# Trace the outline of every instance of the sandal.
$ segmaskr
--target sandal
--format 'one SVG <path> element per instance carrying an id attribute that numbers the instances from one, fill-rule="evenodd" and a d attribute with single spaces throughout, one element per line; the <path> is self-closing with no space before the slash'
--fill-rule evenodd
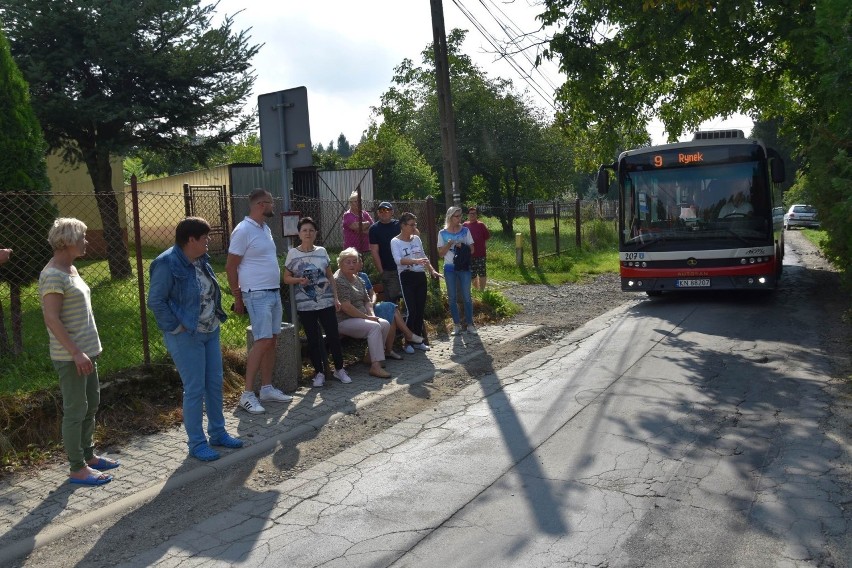
<path id="1" fill-rule="evenodd" d="M 120 462 L 117 460 L 113 460 L 108 458 L 102 457 L 97 457 L 96 462 L 92 463 L 87 463 L 88 467 L 100 471 L 108 470 L 116 468 L 120 466 Z"/>
<path id="2" fill-rule="evenodd" d="M 210 440 L 210 446 L 219 446 L 233 449 L 242 448 L 244 444 L 243 440 L 231 436 L 226 432 L 214 440 L 212 437 Z"/>
<path id="3" fill-rule="evenodd" d="M 201 443 L 191 450 L 190 453 L 195 458 L 205 462 L 214 461 L 220 458 L 220 454 L 214 450 L 206 443 Z"/>

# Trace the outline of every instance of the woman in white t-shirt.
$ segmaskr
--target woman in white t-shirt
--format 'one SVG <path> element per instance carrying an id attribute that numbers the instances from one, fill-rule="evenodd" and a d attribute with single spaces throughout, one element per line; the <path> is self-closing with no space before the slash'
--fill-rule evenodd
<path id="1" fill-rule="evenodd" d="M 471 281 L 472 277 L 469 263 L 474 249 L 474 240 L 471 231 L 461 223 L 461 208 L 453 206 L 447 210 L 444 229 L 438 232 L 438 254 L 444 258 L 444 275 L 446 282 L 449 306 L 454 325 L 451 335 L 457 335 L 461 333 L 460 318 L 457 302 L 457 285 L 461 292 L 467 326 L 467 332 L 473 334 L 478 333 L 473 323 L 473 314 L 471 292 Z M 456 266 L 455 260 L 464 246 L 470 247 L 467 251 L 468 265 L 464 267 Z"/>
<path id="2" fill-rule="evenodd" d="M 344 383 L 350 383 L 351 379 L 345 370 L 336 314 L 341 309 L 328 254 L 325 248 L 314 244 L 318 228 L 312 217 L 303 217 L 297 224 L 300 242 L 298 246 L 290 249 L 285 260 L 284 282 L 294 286 L 297 312 L 306 334 L 311 360 L 316 372 L 312 386 L 319 387 L 324 385 L 325 377 L 326 355 L 324 344 L 329 347 L 336 369 L 333 373 L 333 377 Z"/>
<path id="3" fill-rule="evenodd" d="M 424 317 L 427 294 L 427 273 L 436 279 L 440 277 L 437 271 L 432 267 L 426 254 L 419 236 L 415 234 L 417 225 L 416 218 L 411 212 L 404 212 L 400 218 L 400 234 L 391 240 L 391 250 L 396 263 L 403 297 L 408 314 L 406 321 L 407 327 L 415 334 L 424 336 Z M 424 343 L 420 343 L 412 346 L 423 351 L 429 350 L 429 346 Z"/>

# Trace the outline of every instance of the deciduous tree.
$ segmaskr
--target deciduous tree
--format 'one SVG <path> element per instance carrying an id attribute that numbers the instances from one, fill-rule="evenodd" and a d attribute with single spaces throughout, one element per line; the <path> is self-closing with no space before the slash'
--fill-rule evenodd
<path id="1" fill-rule="evenodd" d="M 50 148 L 59 149 L 67 162 L 84 164 L 93 183 L 102 220 L 111 273 L 114 278 L 131 275 L 125 242 L 122 238 L 110 158 L 137 149 L 178 153 L 200 161 L 222 143 L 247 130 L 255 120 L 241 110 L 254 82 L 249 62 L 260 47 L 251 45 L 246 31 L 235 31 L 233 17 L 228 16 L 218 25 L 212 24 L 217 4 L 201 5 L 200 0 L 148 0 L 141 2 L 110 0 L 81 0 L 60 3 L 50 0 L 0 0 L 0 16 L 12 44 L 12 53 L 30 85 L 32 100 Z"/>
<path id="2" fill-rule="evenodd" d="M 466 32 L 454 28 L 447 38 L 452 96 L 455 109 L 460 185 L 463 200 L 487 203 L 498 216 L 505 232 L 513 234 L 513 221 L 519 206 L 532 199 L 553 197 L 567 192 L 572 169 L 572 153 L 563 136 L 550 132 L 548 121 L 523 94 L 515 91 L 510 80 L 490 78 L 460 51 Z M 405 60 L 395 69 L 394 84 L 382 97 L 382 105 L 376 110 L 382 117 L 382 123 L 391 125 L 412 141 L 436 171 L 440 171 L 442 156 L 434 72 L 434 51 L 428 46 L 422 53 L 422 66 L 416 68 L 410 60 Z"/>
<path id="3" fill-rule="evenodd" d="M 848 93 L 852 69 L 852 6 L 847 0 L 711 2 L 695 0 L 585 0 L 545 0 L 541 19 L 544 25 L 558 28 L 543 55 L 557 60 L 566 82 L 558 90 L 562 124 L 572 140 L 585 140 L 593 150 L 583 163 L 590 168 L 613 159 L 620 138 L 641 138 L 652 116 L 660 118 L 672 139 L 708 119 L 740 112 L 759 120 L 783 119 L 783 133 L 793 137 L 806 174 L 800 181 L 808 185 L 829 236 L 828 251 L 841 267 L 852 267 L 852 166 L 851 108 Z"/>
<path id="4" fill-rule="evenodd" d="M 436 195 L 439 191 L 437 176 L 423 156 L 406 136 L 398 132 L 389 124 L 371 124 L 364 140 L 358 144 L 347 164 L 349 168 L 374 168 L 374 195 L 377 200 L 422 199 L 429 195 Z"/>

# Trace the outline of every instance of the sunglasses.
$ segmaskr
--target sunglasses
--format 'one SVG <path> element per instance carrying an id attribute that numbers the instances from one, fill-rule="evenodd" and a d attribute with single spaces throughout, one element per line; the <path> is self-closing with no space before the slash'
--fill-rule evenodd
<path id="1" fill-rule="evenodd" d="M 378 211 L 387 212 L 392 210 L 388 208 L 379 208 Z"/>

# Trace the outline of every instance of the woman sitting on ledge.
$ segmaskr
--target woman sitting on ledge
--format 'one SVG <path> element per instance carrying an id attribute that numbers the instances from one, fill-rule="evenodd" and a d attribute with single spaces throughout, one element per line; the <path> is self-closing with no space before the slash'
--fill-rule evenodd
<path id="1" fill-rule="evenodd" d="M 362 280 L 358 276 L 358 251 L 351 247 L 342 251 L 337 259 L 339 268 L 334 276 L 341 308 L 337 315 L 339 333 L 356 338 L 367 338 L 371 364 L 369 374 L 381 378 L 391 378 L 390 374 L 382 368 L 381 364 L 385 359 L 385 346 L 388 339 L 394 337 L 390 335 L 391 325 L 388 321 L 376 316 Z"/>

